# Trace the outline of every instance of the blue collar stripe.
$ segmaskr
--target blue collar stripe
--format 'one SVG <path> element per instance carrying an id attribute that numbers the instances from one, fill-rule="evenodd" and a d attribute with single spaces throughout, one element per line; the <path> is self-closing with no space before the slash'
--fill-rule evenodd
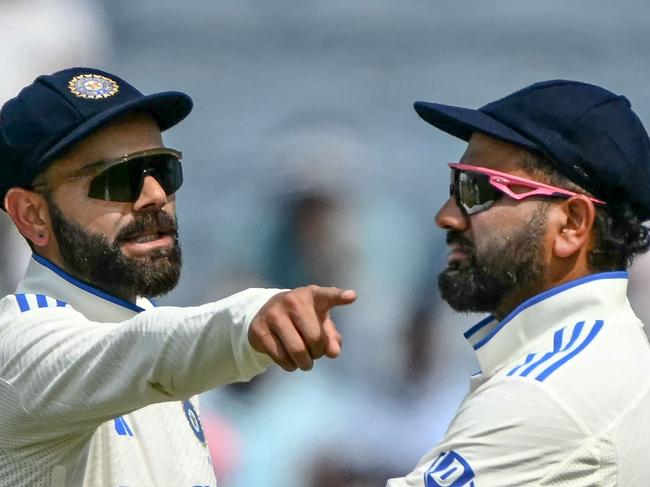
<path id="1" fill-rule="evenodd" d="M 136 312 L 141 312 L 145 310 L 141 307 L 120 298 L 118 298 L 91 286 L 75 278 L 60 268 L 50 261 L 37 254 L 33 254 L 33 258 L 42 265 L 48 268 L 61 277 L 70 283 L 89 293 L 108 301 Z"/>
<path id="2" fill-rule="evenodd" d="M 465 338 L 468 339 L 482 328 L 494 320 L 494 316 L 492 315 L 488 315 L 488 316 L 473 326 L 464 333 Z"/>
<path id="3" fill-rule="evenodd" d="M 487 343 L 495 335 L 510 321 L 521 312 L 530 307 L 546 299 L 572 288 L 595 280 L 614 279 L 628 279 L 628 272 L 624 271 L 614 271 L 612 272 L 605 272 L 589 275 L 563 284 L 545 291 L 535 296 L 524 302 L 517 307 L 480 341 L 475 344 L 473 348 L 477 350 Z"/>

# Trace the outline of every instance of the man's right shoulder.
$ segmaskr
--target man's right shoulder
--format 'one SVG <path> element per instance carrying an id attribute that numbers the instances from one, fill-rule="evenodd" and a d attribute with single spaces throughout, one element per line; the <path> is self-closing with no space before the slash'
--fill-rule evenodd
<path id="1" fill-rule="evenodd" d="M 13 321 L 19 317 L 28 317 L 35 316 L 38 311 L 57 309 L 73 310 L 71 306 L 65 302 L 55 298 L 43 294 L 31 293 L 15 293 L 7 295 L 0 300 L 0 322 L 6 322 L 8 319 Z"/>

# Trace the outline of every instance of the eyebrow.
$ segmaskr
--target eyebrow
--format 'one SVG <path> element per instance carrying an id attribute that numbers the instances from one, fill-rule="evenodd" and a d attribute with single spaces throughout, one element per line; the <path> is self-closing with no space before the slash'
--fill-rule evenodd
<path id="1" fill-rule="evenodd" d="M 77 179 L 100 172 L 102 172 L 97 170 L 106 166 L 112 166 L 112 163 L 120 163 L 113 160 L 102 159 L 86 165 L 60 177 L 54 177 L 55 181 L 59 179 L 63 182 L 68 180 Z M 51 176 L 47 174 L 47 170 L 37 176 L 33 182 L 32 189 L 43 189 L 51 186 Z"/>
<path id="2" fill-rule="evenodd" d="M 156 153 L 164 154 L 171 153 L 180 159 L 182 158 L 182 152 L 164 146 L 162 147 L 157 147 L 125 154 L 112 158 L 107 158 L 93 162 L 92 162 L 72 173 L 83 174 L 88 172 L 92 174 L 96 168 L 107 168 L 141 157 L 158 154 Z"/>
<path id="3" fill-rule="evenodd" d="M 104 169 L 126 162 L 132 158 L 134 158 L 129 156 L 137 156 L 146 151 L 142 151 L 131 154 L 126 154 L 113 158 L 106 158 L 95 161 L 88 164 L 71 172 L 69 176 L 73 178 L 95 174 L 99 168 Z"/>
<path id="4" fill-rule="evenodd" d="M 104 170 L 119 164 L 127 162 L 138 157 L 159 154 L 172 154 L 182 160 L 182 152 L 177 150 L 166 147 L 155 147 L 157 148 L 148 149 L 127 154 L 114 158 L 95 161 L 75 170 L 60 178 L 55 178 L 64 181 L 71 179 L 76 179 L 91 175 L 98 174 Z M 46 188 L 52 186 L 46 181 L 39 181 L 40 174 L 33 183 L 32 189 Z M 45 179 L 49 179 L 49 176 L 45 176 Z"/>
<path id="5" fill-rule="evenodd" d="M 72 171 L 71 175 L 72 174 L 77 175 L 82 175 L 86 173 L 92 173 L 97 168 L 102 167 L 108 165 L 112 163 L 119 164 L 119 162 L 114 159 L 102 159 L 88 164 L 76 170 Z"/>

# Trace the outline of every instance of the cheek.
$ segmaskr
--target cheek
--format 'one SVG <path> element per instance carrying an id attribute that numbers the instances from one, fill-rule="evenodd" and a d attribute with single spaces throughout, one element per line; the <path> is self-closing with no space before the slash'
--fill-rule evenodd
<path id="1" fill-rule="evenodd" d="M 67 184 L 63 184 L 55 189 L 52 194 L 53 200 L 62 211 L 67 215 L 74 211 L 77 211 L 83 207 L 87 199 L 87 190 L 82 185 L 78 184 L 69 183 Z"/>
<path id="2" fill-rule="evenodd" d="M 163 206 L 162 210 L 173 218 L 175 218 L 176 214 L 176 203 L 175 194 L 170 197 L 168 197 L 167 203 Z"/>
<path id="3" fill-rule="evenodd" d="M 119 212 L 111 212 L 101 211 L 95 212 L 89 211 L 85 216 L 84 227 L 86 231 L 96 234 L 104 235 L 110 242 L 113 242 L 118 232 L 130 221 Z"/>
<path id="4" fill-rule="evenodd" d="M 467 236 L 473 241 L 477 252 L 480 253 L 482 249 L 493 244 L 493 242 L 502 238 L 506 233 L 502 220 L 499 216 L 497 211 L 491 213 L 492 209 L 487 211 L 476 214 L 471 217 L 471 232 L 466 232 Z"/>
<path id="5" fill-rule="evenodd" d="M 480 256 L 482 252 L 501 247 L 509 236 L 521 229 L 526 220 L 513 214 L 513 208 L 494 206 L 487 211 L 472 216 L 471 225 L 472 235 L 468 235 L 475 243 L 476 254 Z"/>
<path id="6" fill-rule="evenodd" d="M 62 187 L 57 193 L 54 200 L 66 219 L 75 223 L 88 233 L 104 235 L 111 242 L 117 233 L 128 221 L 128 204 L 119 204 L 92 199 L 87 197 L 87 189 L 73 187 L 67 188 Z"/>

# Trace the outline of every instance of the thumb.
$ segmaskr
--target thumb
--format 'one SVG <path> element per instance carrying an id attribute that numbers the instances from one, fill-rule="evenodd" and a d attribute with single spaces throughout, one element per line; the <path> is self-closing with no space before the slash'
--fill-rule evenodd
<path id="1" fill-rule="evenodd" d="M 325 335 L 326 339 L 325 355 L 330 358 L 336 358 L 340 354 L 342 345 L 342 335 L 338 332 L 334 323 L 331 319 L 327 319 L 324 323 L 323 327 L 323 331 Z"/>

